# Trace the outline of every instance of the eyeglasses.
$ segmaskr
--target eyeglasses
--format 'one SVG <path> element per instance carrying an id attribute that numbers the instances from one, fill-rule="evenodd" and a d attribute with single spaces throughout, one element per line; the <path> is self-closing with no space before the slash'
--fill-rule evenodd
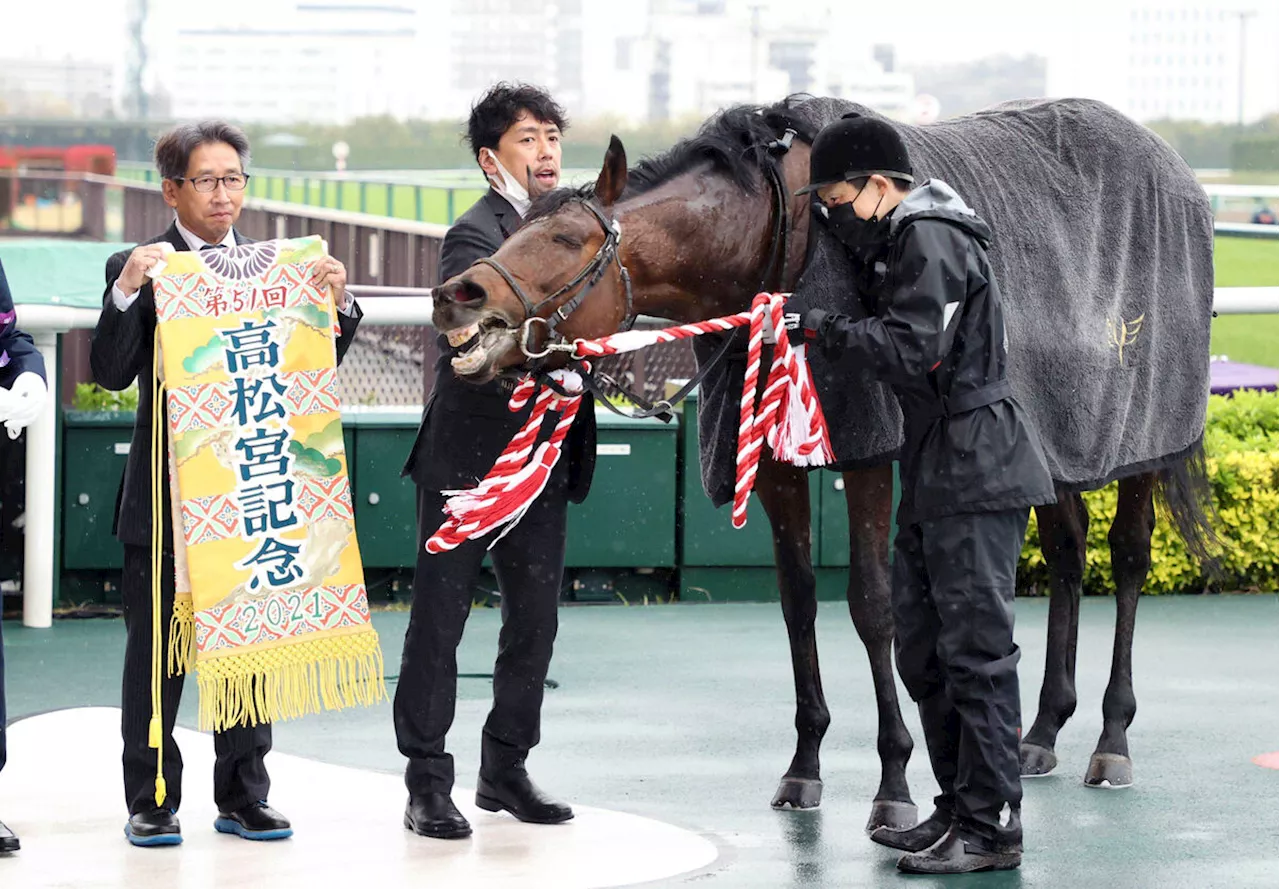
<path id="1" fill-rule="evenodd" d="M 195 191 L 202 193 L 213 193 L 217 188 L 220 181 L 228 191 L 244 191 L 251 174 L 243 173 L 220 177 L 210 176 L 203 176 L 191 178 L 181 177 L 173 177 L 173 181 L 180 183 L 190 181 Z"/>

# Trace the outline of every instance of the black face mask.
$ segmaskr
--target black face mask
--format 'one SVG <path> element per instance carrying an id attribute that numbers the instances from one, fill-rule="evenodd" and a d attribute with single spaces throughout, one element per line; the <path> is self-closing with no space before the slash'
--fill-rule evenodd
<path id="1" fill-rule="evenodd" d="M 889 229 L 889 220 L 887 216 L 882 218 L 873 213 L 870 219 L 865 220 L 857 217 L 852 202 L 827 209 L 827 224 L 834 235 L 858 258 L 864 261 L 869 261 L 877 254 L 888 237 Z M 877 212 L 881 202 L 877 202 Z M 861 194 L 861 189 L 855 199 Z"/>

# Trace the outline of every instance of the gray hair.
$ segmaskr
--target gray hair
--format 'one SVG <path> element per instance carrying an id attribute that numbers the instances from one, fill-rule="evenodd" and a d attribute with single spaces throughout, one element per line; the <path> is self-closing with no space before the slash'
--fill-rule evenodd
<path id="1" fill-rule="evenodd" d="M 162 179 L 175 179 L 185 177 L 192 152 L 202 145 L 213 143 L 227 143 L 238 153 L 243 168 L 247 167 L 250 155 L 249 142 L 242 130 L 231 124 L 218 120 L 208 120 L 197 123 L 180 125 L 165 133 L 156 143 L 154 153 L 156 167 Z"/>

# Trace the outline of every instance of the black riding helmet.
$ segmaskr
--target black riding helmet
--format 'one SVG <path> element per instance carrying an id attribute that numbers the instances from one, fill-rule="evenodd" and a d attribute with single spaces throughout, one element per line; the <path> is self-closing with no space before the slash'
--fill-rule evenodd
<path id="1" fill-rule="evenodd" d="M 807 194 L 825 186 L 876 174 L 910 183 L 914 181 L 909 156 L 905 145 L 895 129 L 885 121 L 853 112 L 821 129 L 813 143 L 810 156 L 810 184 L 796 191 L 796 195 Z"/>

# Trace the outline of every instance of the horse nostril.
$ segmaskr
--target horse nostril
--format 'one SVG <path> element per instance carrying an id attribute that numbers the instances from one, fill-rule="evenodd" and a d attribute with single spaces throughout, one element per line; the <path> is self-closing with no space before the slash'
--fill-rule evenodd
<path id="1" fill-rule="evenodd" d="M 464 279 L 459 282 L 451 296 L 453 302 L 469 306 L 483 305 L 487 300 L 487 292 L 483 286 L 469 279 Z"/>
<path id="2" fill-rule="evenodd" d="M 464 279 L 452 281 L 434 289 L 433 298 L 437 304 L 476 307 L 484 304 L 487 300 L 487 292 L 484 287 L 473 281 Z"/>

